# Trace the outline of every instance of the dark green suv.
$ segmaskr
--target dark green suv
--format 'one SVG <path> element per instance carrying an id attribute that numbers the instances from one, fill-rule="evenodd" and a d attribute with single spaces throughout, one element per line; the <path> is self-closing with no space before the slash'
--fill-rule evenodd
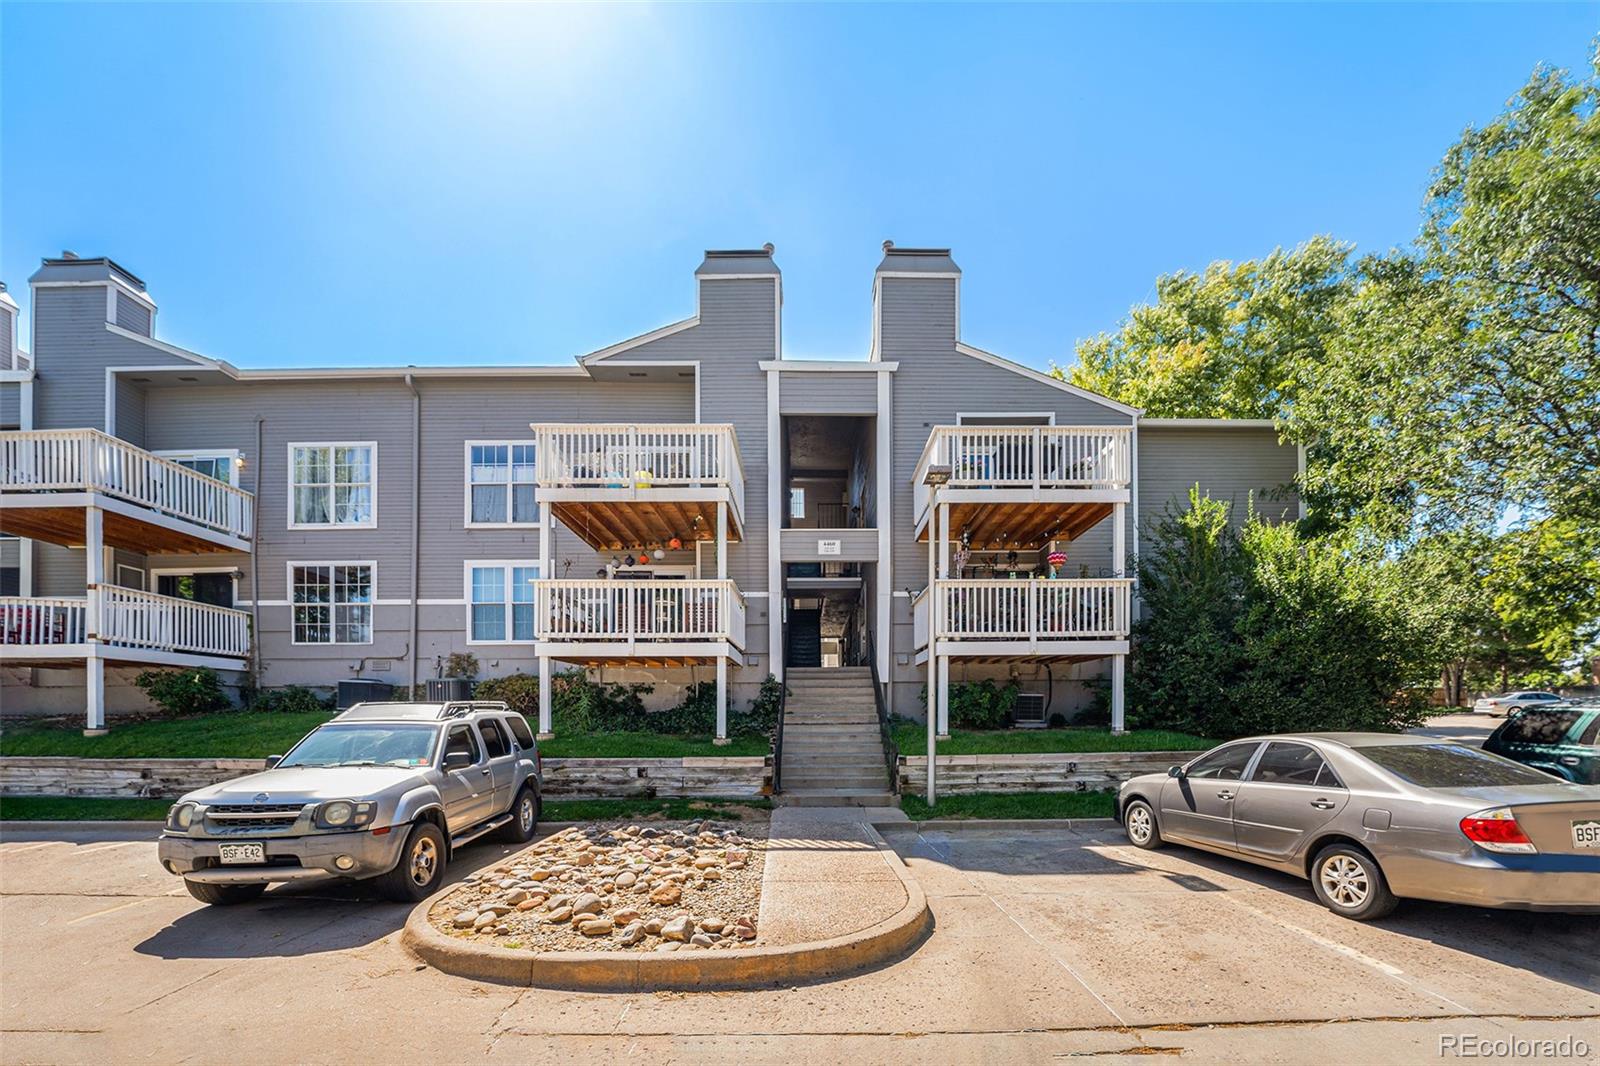
<path id="1" fill-rule="evenodd" d="M 1529 707 L 1513 711 L 1483 744 L 1485 750 L 1522 763 L 1566 780 L 1584 784 L 1600 784 L 1600 706 L 1565 704 L 1555 706 Z"/>

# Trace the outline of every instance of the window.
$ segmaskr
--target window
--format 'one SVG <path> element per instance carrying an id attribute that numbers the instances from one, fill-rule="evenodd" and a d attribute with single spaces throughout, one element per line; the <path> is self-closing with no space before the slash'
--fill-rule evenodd
<path id="1" fill-rule="evenodd" d="M 372 527 L 376 525 L 375 490 L 376 443 L 290 444 L 290 528 L 327 526 L 338 527 Z"/>
<path id="2" fill-rule="evenodd" d="M 1316 751 L 1308 746 L 1300 744 L 1274 742 L 1269 743 L 1252 776 L 1252 780 L 1260 782 L 1311 786 L 1316 785 L 1325 767 L 1324 761 Z M 1330 777 L 1323 775 L 1324 784 L 1330 783 Z"/>
<path id="3" fill-rule="evenodd" d="M 509 754 L 510 748 L 506 735 L 500 725 L 492 719 L 483 719 L 477 724 L 489 759 L 495 759 Z"/>
<path id="4" fill-rule="evenodd" d="M 1545 745 L 1559 744 L 1583 713 L 1580 709 L 1529 708 L 1514 714 L 1501 729 L 1500 741 L 1510 743 Z"/>
<path id="5" fill-rule="evenodd" d="M 241 464 L 241 454 L 236 450 L 211 450 L 207 451 L 160 451 L 153 453 L 201 474 L 229 484 L 236 484 L 236 472 Z"/>
<path id="6" fill-rule="evenodd" d="M 791 488 L 789 499 L 789 513 L 791 518 L 802 519 L 806 517 L 805 488 Z"/>
<path id="7" fill-rule="evenodd" d="M 478 746 L 471 729 L 465 725 L 451 726 L 448 733 L 443 754 L 447 756 L 454 752 L 463 752 L 469 755 L 472 763 L 476 764 L 479 760 L 478 755 Z"/>
<path id="8" fill-rule="evenodd" d="M 528 751 L 533 751 L 535 747 L 535 742 L 533 734 L 526 721 L 521 715 L 517 714 L 506 720 L 515 739 L 516 744 L 522 749 Z"/>
<path id="9" fill-rule="evenodd" d="M 539 578 L 539 566 L 531 562 L 468 562 L 466 569 L 467 596 L 470 606 L 468 639 L 472 642 L 489 643 L 510 641 L 529 642 L 535 639 L 534 612 L 534 582 Z"/>
<path id="10" fill-rule="evenodd" d="M 144 569 L 120 563 L 117 567 L 117 584 L 121 587 L 143 591 L 146 589 L 146 573 Z"/>
<path id="11" fill-rule="evenodd" d="M 1189 765 L 1184 775 L 1191 778 L 1230 780 L 1241 780 L 1245 769 L 1259 745 L 1253 742 L 1228 746 L 1209 753 Z"/>
<path id="12" fill-rule="evenodd" d="M 467 525 L 537 525 L 540 519 L 535 490 L 536 473 L 534 444 L 530 442 L 469 442 L 467 446 Z"/>
<path id="13" fill-rule="evenodd" d="M 293 644 L 372 644 L 372 605 L 374 597 L 374 563 L 356 564 L 290 564 L 290 581 L 293 618 Z"/>
<path id="14" fill-rule="evenodd" d="M 1405 744 L 1365 746 L 1354 749 L 1358 754 L 1402 780 L 1424 788 L 1460 788 L 1548 784 L 1553 780 L 1548 775 L 1482 750 L 1444 743 L 1434 744 Z"/>

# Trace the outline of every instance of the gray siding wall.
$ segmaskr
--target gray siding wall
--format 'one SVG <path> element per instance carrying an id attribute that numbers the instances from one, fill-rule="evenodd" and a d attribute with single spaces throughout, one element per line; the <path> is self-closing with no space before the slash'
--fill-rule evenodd
<path id="1" fill-rule="evenodd" d="M 917 464 L 933 427 L 956 424 L 959 412 L 1054 412 L 1057 425 L 1130 425 L 1131 417 L 1104 405 L 965 354 L 957 349 L 957 280 L 945 278 L 879 278 L 880 358 L 900 364 L 893 380 L 892 528 L 893 558 L 892 584 L 896 590 L 919 589 L 927 582 L 927 548 L 913 539 L 914 480 Z M 913 643 L 911 601 L 899 594 L 894 597 L 895 653 L 910 654 Z M 914 710 L 915 684 L 926 678 L 922 671 L 899 665 L 893 667 L 896 682 L 907 681 L 913 704 L 908 706 L 897 693 L 896 702 L 901 711 Z M 1109 556 L 1110 536 L 1105 533 L 1103 549 L 1087 538 L 1077 553 L 1086 559 Z"/>
<path id="2" fill-rule="evenodd" d="M 1233 523 L 1242 525 L 1252 498 L 1257 513 L 1269 521 L 1294 520 L 1298 513 L 1298 497 L 1293 488 L 1298 468 L 1298 451 L 1294 444 L 1280 444 L 1274 429 L 1208 428 L 1166 428 L 1145 424 L 1139 429 L 1139 474 L 1138 501 L 1141 549 L 1169 506 L 1179 510 L 1186 507 L 1189 490 L 1197 484 L 1208 496 L 1231 503 Z"/>
<path id="3" fill-rule="evenodd" d="M 21 384 L 16 382 L 0 383 L 0 428 L 20 428 L 21 421 L 20 412 L 20 404 Z"/>
<path id="4" fill-rule="evenodd" d="M 856 561 L 877 561 L 877 529 L 860 529 L 820 531 L 816 529 L 784 529 L 780 535 L 780 552 L 783 562 Z M 823 539 L 840 541 L 840 554 L 824 556 L 818 553 L 818 542 Z"/>
<path id="5" fill-rule="evenodd" d="M 106 296 L 104 286 L 78 286 L 61 288 L 41 287 L 34 290 L 35 336 L 35 429 L 84 428 L 105 429 L 106 368 L 113 366 L 186 366 L 189 361 L 110 332 L 106 327 Z"/>
<path id="6" fill-rule="evenodd" d="M 140 304 L 126 293 L 119 290 L 116 295 L 116 325 L 124 329 L 147 336 L 152 336 L 152 315 L 149 309 Z"/>
<path id="7" fill-rule="evenodd" d="M 145 390 L 142 385 L 128 380 L 128 375 L 119 375 L 115 378 L 114 393 L 115 404 L 114 413 L 114 429 L 115 435 L 138 446 L 145 447 Z"/>
<path id="8" fill-rule="evenodd" d="M 0 369 L 13 369 L 13 357 L 14 353 L 12 341 L 14 315 L 8 308 L 0 308 Z"/>
<path id="9" fill-rule="evenodd" d="M 877 409 L 876 373 L 780 372 L 779 399 L 781 414 L 853 415 L 875 416 Z"/>

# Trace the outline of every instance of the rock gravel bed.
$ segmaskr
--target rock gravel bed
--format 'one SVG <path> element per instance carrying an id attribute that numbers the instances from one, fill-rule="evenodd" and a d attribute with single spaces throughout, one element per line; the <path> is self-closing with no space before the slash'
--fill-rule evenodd
<path id="1" fill-rule="evenodd" d="M 755 943 L 766 843 L 766 826 L 706 821 L 644 825 L 605 823 L 563 829 L 488 870 L 473 875 L 430 911 L 429 922 L 451 937 L 534 951 L 667 951 L 733 949 Z"/>

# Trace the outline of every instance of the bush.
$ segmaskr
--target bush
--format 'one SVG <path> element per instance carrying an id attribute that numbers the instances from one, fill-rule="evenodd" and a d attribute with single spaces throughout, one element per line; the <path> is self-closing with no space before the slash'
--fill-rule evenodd
<path id="1" fill-rule="evenodd" d="M 1171 729 L 1211 737 L 1308 730 L 1399 730 L 1421 722 L 1426 716 L 1425 698 L 1437 676 L 1436 630 L 1398 564 L 1360 543 L 1304 537 L 1293 525 L 1266 525 L 1251 514 L 1237 533 L 1231 525 L 1228 505 L 1191 492 L 1189 510 L 1165 516 L 1139 566 L 1145 615 L 1136 626 L 1129 684 L 1130 726 Z"/>
<path id="2" fill-rule="evenodd" d="M 673 735 L 709 735 L 715 733 L 715 682 L 701 682 L 689 686 L 682 701 L 674 707 L 652 712 L 644 708 L 643 697 L 652 690 L 648 684 L 600 684 L 590 680 L 585 672 L 573 670 L 552 677 L 552 725 L 558 734 L 609 732 L 649 732 Z M 729 711 L 729 736 L 766 736 L 775 730 L 782 686 L 769 674 L 748 711 Z M 477 683 L 474 698 L 505 701 L 511 709 L 536 722 L 539 703 L 538 677 L 520 673 Z"/>
<path id="3" fill-rule="evenodd" d="M 474 688 L 474 698 L 482 700 L 493 700 L 506 702 L 510 708 L 532 721 L 537 721 L 539 706 L 539 684 L 538 677 L 518 672 L 504 677 L 478 682 Z"/>
<path id="4" fill-rule="evenodd" d="M 140 673 L 134 683 L 155 703 L 167 712 L 178 715 L 199 714 L 220 710 L 230 706 L 230 702 L 224 693 L 218 675 L 209 668 L 178 670 L 151 670 Z"/>
<path id="5" fill-rule="evenodd" d="M 446 657 L 442 666 L 441 677 L 450 678 L 477 678 L 480 668 L 480 663 L 476 656 L 468 652 L 454 652 Z"/>
<path id="6" fill-rule="evenodd" d="M 950 729 L 987 730 L 1004 728 L 1010 723 L 1020 686 L 1016 681 L 1009 681 L 1004 685 L 997 685 L 991 678 L 977 682 L 955 683 L 950 686 L 948 717 Z M 925 685 L 919 695 L 925 707 L 927 702 L 927 691 Z"/>
<path id="7" fill-rule="evenodd" d="M 304 713 L 334 710 L 333 701 L 320 696 L 312 689 L 302 686 L 287 686 L 282 688 L 257 691 L 248 708 L 255 712 L 286 713 Z"/>
<path id="8" fill-rule="evenodd" d="M 784 692 L 784 685 L 769 674 L 762 683 L 757 697 L 746 711 L 729 713 L 729 736 L 773 736 L 777 726 L 780 706 Z"/>

